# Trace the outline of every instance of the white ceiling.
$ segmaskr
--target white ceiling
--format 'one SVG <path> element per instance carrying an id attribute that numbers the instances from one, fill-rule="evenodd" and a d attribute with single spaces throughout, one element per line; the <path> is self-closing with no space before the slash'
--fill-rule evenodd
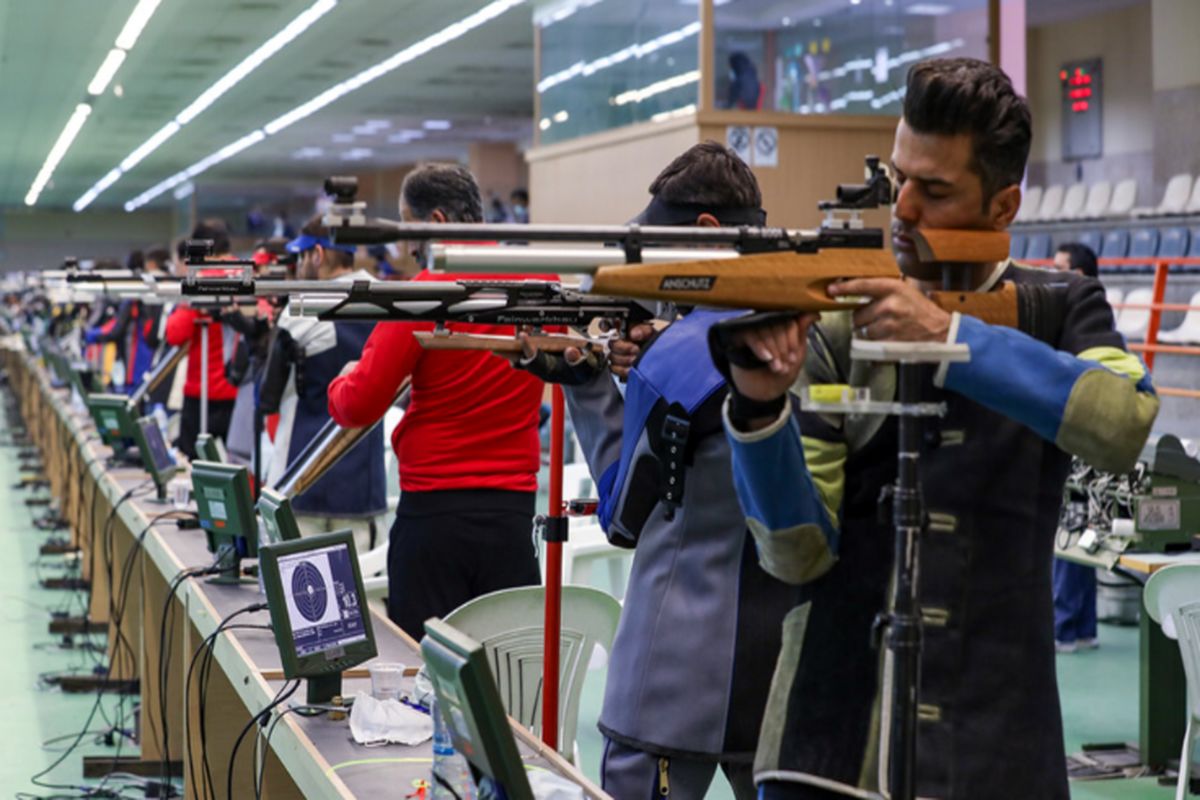
<path id="1" fill-rule="evenodd" d="M 353 164 L 357 169 L 386 167 L 422 159 L 462 157 L 469 140 L 528 141 L 531 129 L 533 66 L 531 9 L 521 5 L 459 39 L 422 56 L 198 177 L 196 183 L 226 186 L 271 177 L 321 176 Z M 38 207 L 67 207 L 227 71 L 312 4 L 312 0 L 163 0 L 105 95 L 95 99 L 94 110 L 39 201 Z M 487 0 L 340 0 L 338 6 L 220 99 L 97 199 L 96 208 L 114 207 L 347 78 L 483 7 Z M 135 5 L 133 0 L 0 0 L 0 194 L 0 206 L 18 206 L 75 105 L 86 98 L 85 88 Z M 425 138 L 404 144 L 387 142 L 392 131 L 420 127 L 429 118 L 452 121 L 449 131 L 428 131 Z M 367 120 L 387 122 L 377 133 L 335 143 Z M 368 148 L 372 155 L 355 163 L 342 159 L 353 148 Z M 293 156 L 301 148 L 322 148 L 320 157 L 300 161 Z"/>

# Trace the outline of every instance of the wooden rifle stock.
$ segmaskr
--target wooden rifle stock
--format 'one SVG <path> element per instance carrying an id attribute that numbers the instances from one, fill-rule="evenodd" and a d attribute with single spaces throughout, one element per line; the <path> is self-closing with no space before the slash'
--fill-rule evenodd
<path id="1" fill-rule="evenodd" d="M 523 344 L 519 338 L 512 336 L 461 333 L 453 332 L 443 334 L 429 331 L 414 332 L 415 338 L 424 349 L 433 350 L 459 350 L 486 351 L 504 355 L 520 355 L 523 351 Z M 563 334 L 528 335 L 531 345 L 538 350 L 551 353 L 561 353 L 570 348 L 577 348 L 584 352 L 600 348 L 596 343 L 586 338 Z"/>

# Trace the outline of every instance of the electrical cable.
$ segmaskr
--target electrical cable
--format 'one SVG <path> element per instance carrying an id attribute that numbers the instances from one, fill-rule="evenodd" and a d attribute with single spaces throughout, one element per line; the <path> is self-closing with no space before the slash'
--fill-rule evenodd
<path id="1" fill-rule="evenodd" d="M 264 708 L 251 717 L 236 739 L 229 759 L 227 779 L 227 800 L 233 800 L 233 783 L 234 767 L 238 750 L 249 731 L 257 725 L 260 720 L 270 715 L 270 712 L 298 690 L 301 680 L 297 679 L 284 684 L 273 700 Z"/>

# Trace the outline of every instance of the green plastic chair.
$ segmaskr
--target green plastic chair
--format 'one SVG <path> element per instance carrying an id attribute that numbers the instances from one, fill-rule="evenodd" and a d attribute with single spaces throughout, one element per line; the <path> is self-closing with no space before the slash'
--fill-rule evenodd
<path id="1" fill-rule="evenodd" d="M 445 617 L 445 621 L 483 645 L 508 714 L 537 735 L 541 736 L 543 667 L 544 587 L 522 587 L 489 593 L 464 604 Z M 620 603 L 608 593 L 588 587 L 564 586 L 562 592 L 562 632 L 560 654 L 559 753 L 573 761 L 580 700 L 584 679 L 596 645 L 607 651 L 611 648 L 621 610 Z"/>
<path id="2" fill-rule="evenodd" d="M 1200 564 L 1180 564 L 1163 568 L 1154 573 L 1145 585 L 1144 602 L 1148 613 L 1162 628 L 1164 635 L 1178 641 L 1185 672 L 1187 691 L 1187 722 L 1180 761 L 1176 800 L 1184 800 L 1188 792 L 1196 724 L 1200 717 Z"/>

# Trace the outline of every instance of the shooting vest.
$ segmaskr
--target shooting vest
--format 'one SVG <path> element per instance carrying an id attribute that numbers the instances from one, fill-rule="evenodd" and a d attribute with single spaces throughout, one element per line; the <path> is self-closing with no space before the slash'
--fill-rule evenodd
<path id="1" fill-rule="evenodd" d="M 646 752 L 706 759 L 751 760 L 758 736 L 784 615 L 796 602 L 797 590 L 762 572 L 734 490 L 729 449 L 720 414 L 727 387 L 708 355 L 707 331 L 716 321 L 745 312 L 696 310 L 675 322 L 647 346 L 628 379 L 623 410 L 623 439 L 620 459 L 605 472 L 599 484 L 602 522 L 613 544 L 637 547 L 622 615 L 612 650 L 600 728 L 609 737 Z"/>

